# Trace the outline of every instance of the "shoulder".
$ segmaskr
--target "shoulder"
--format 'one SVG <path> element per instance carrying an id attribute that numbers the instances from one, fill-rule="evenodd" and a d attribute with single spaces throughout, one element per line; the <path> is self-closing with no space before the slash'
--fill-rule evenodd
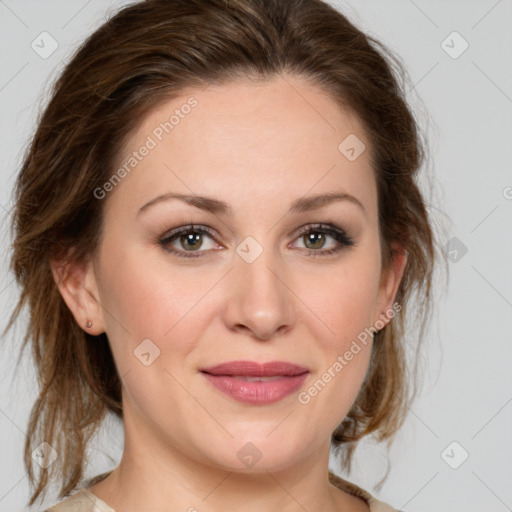
<path id="1" fill-rule="evenodd" d="M 82 489 L 63 501 L 44 511 L 45 512 L 116 512 L 87 489 Z"/>
<path id="2" fill-rule="evenodd" d="M 338 488 L 355 496 L 360 497 L 366 501 L 371 512 L 402 512 L 379 500 L 363 489 L 352 483 L 330 472 L 329 473 L 329 481 Z"/>
<path id="3" fill-rule="evenodd" d="M 44 511 L 45 512 L 116 512 L 86 488 L 77 492 L 60 503 Z M 368 505 L 371 512 L 402 512 L 375 498 L 368 492 L 354 484 L 334 474 L 329 472 L 329 481 L 338 488 L 355 496 L 360 497 L 365 500 Z"/>

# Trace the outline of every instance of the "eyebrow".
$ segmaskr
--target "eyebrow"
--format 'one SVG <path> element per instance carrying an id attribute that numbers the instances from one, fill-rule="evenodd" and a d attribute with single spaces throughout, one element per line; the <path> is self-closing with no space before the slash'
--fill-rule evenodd
<path id="1" fill-rule="evenodd" d="M 167 193 L 158 196 L 143 205 L 137 212 L 137 216 L 146 211 L 155 204 L 173 199 L 177 199 L 197 208 L 206 211 L 216 214 L 228 215 L 232 215 L 232 208 L 225 202 L 214 198 L 203 196 L 172 193 Z M 347 201 L 359 207 L 366 217 L 366 211 L 362 203 L 354 196 L 344 192 L 328 192 L 330 193 L 319 194 L 303 197 L 296 200 L 290 206 L 289 213 L 301 213 L 316 210 L 324 207 L 334 202 L 343 201 Z"/>

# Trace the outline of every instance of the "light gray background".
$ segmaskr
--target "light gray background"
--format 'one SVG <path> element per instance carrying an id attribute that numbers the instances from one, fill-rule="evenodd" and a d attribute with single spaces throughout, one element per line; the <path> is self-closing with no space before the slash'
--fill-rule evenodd
<path id="1" fill-rule="evenodd" d="M 414 92 L 423 100 L 430 120 L 422 116 L 431 144 L 431 164 L 436 195 L 427 195 L 431 212 L 439 226 L 442 246 L 455 236 L 467 247 L 467 253 L 450 256 L 459 261 L 449 263 L 449 284 L 436 301 L 437 315 L 427 342 L 428 354 L 424 364 L 427 381 L 390 453 L 391 469 L 388 480 L 380 492 L 373 490 L 386 468 L 385 447 L 366 442 L 359 450 L 354 472 L 348 477 L 393 506 L 410 511 L 483 512 L 512 510 L 512 371 L 512 278 L 512 68 L 512 0 L 466 1 L 388 0 L 354 1 L 335 3 L 360 26 L 389 46 L 403 58 L 414 86 L 410 98 L 416 110 L 421 107 Z M 2 263 L 0 293 L 3 328 L 18 294 L 6 264 L 9 240 L 6 225 L 10 208 L 12 187 L 24 146 L 34 131 L 39 102 L 72 50 L 124 1 L 44 1 L 0 0 L 0 177 L 0 214 L 2 218 Z M 16 373 L 15 364 L 22 330 L 18 329 L 1 342 L 0 429 L 0 511 L 27 510 L 28 482 L 22 463 L 22 450 L 30 407 L 36 395 L 36 379 L 29 361 L 24 360 Z M 88 477 L 111 468 L 118 464 L 123 442 L 121 426 L 109 421 L 92 448 Z M 51 56 L 43 60 L 30 45 L 44 30 L 50 33 L 59 46 Z M 450 34 L 456 30 L 470 47 L 455 59 L 444 50 L 457 54 L 464 41 Z M 460 463 L 466 451 L 469 456 L 457 469 L 450 468 Z M 56 502 L 55 493 L 48 504 Z"/>

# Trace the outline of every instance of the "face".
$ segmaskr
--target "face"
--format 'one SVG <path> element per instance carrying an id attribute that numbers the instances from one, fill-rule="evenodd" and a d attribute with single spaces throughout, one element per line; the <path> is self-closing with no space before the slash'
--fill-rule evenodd
<path id="1" fill-rule="evenodd" d="M 126 447 L 141 444 L 161 454 L 163 449 L 212 466 L 245 471 L 278 470 L 305 460 L 329 446 L 331 433 L 347 414 L 356 397 L 367 370 L 371 351 L 371 338 L 363 335 L 392 305 L 404 265 L 382 270 L 375 176 L 370 164 L 369 143 L 359 121 L 336 105 L 328 95 L 303 80 L 287 76 L 259 84 L 246 81 L 191 90 L 154 110 L 130 137 L 119 160 L 120 168 L 137 151 L 137 163 L 105 194 L 104 223 L 100 247 L 85 276 L 84 285 L 98 301 L 88 301 L 87 297 L 66 300 L 81 323 L 93 318 L 92 334 L 106 331 L 122 381 Z M 341 143 L 352 134 L 367 146 L 354 152 Z M 192 200 L 181 199 L 170 195 L 190 196 Z"/>

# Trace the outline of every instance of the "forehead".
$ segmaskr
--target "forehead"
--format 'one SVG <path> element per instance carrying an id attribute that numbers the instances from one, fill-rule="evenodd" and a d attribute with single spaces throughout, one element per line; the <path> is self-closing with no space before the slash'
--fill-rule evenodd
<path id="1" fill-rule="evenodd" d="M 342 188 L 355 195 L 364 196 L 371 202 L 375 184 L 368 151 L 364 150 L 357 159 L 351 161 L 340 149 L 340 144 L 354 136 L 369 149 L 369 142 L 358 119 L 319 88 L 295 77 L 278 75 L 270 80 L 254 82 L 247 79 L 226 84 L 190 89 L 153 109 L 140 123 L 127 140 L 118 162 L 119 167 L 131 159 L 137 161 L 113 195 L 129 195 L 135 203 L 150 199 L 151 194 L 172 191 L 224 197 L 230 202 L 232 196 L 270 200 L 269 193 L 276 192 L 283 201 L 289 202 L 309 192 L 316 193 Z"/>

